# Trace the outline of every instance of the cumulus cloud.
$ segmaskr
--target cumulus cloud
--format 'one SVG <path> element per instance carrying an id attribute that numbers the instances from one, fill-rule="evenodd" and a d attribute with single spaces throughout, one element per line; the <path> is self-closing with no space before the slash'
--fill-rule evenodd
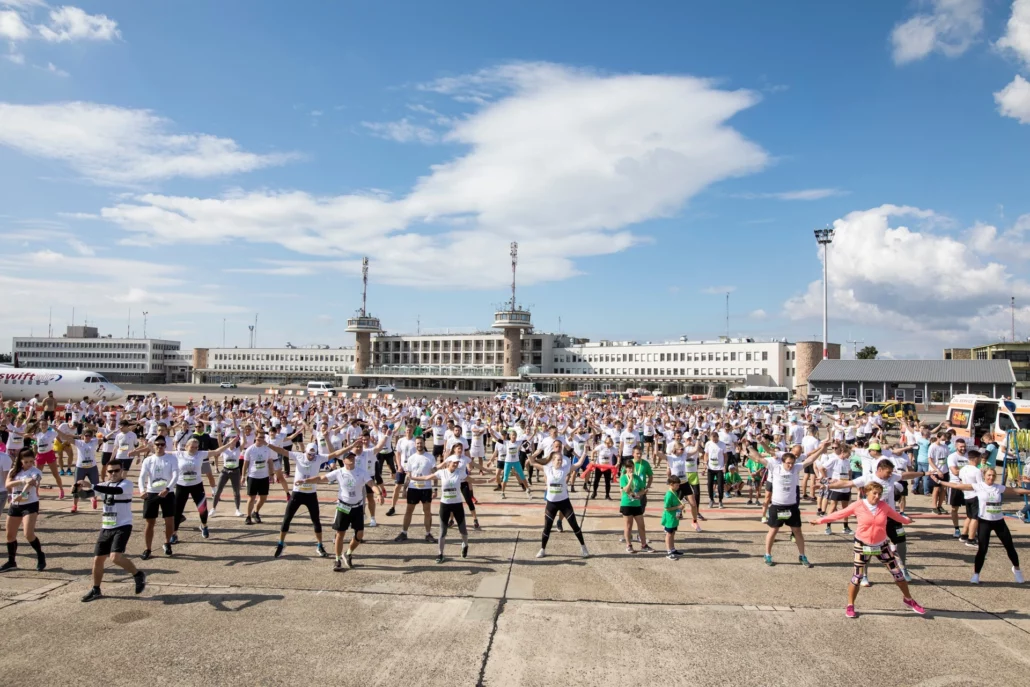
<path id="1" fill-rule="evenodd" d="M 1030 296 L 1030 284 L 1014 276 L 1005 265 L 987 259 L 980 251 L 987 243 L 984 232 L 968 243 L 934 231 L 932 227 L 937 215 L 931 211 L 905 206 L 885 205 L 880 207 L 851 213 L 833 223 L 835 235 L 829 250 L 828 265 L 831 315 L 833 319 L 962 341 L 974 334 L 978 339 L 988 332 L 1005 331 L 1002 314 L 1008 312 L 1009 297 L 1015 296 L 1025 302 Z M 784 315 L 794 320 L 822 317 L 822 286 L 819 280 L 810 283 L 806 291 L 785 302 Z M 900 219 L 926 225 L 914 229 L 896 222 Z M 1029 307 L 1018 316 L 1030 322 Z"/>
<path id="2" fill-rule="evenodd" d="M 92 15 L 77 7 L 69 6 L 64 6 L 49 12 L 50 23 L 38 27 L 41 37 L 48 42 L 66 42 L 80 40 L 106 41 L 121 37 L 117 26 L 117 22 L 102 14 Z"/>
<path id="3" fill-rule="evenodd" d="M 25 252 L 6 251 L 0 258 L 0 289 L 5 295 L 2 310 L 4 322 L 13 327 L 15 323 L 26 331 L 32 326 L 41 332 L 47 325 L 47 305 L 87 306 L 91 321 L 124 321 L 126 306 L 143 307 L 158 305 L 162 316 L 190 316 L 243 312 L 242 308 L 225 303 L 218 288 L 198 289 L 187 268 L 136 259 L 108 258 L 47 248 Z"/>
<path id="4" fill-rule="evenodd" d="M 1014 79 L 1005 88 L 993 94 L 1000 114 L 1017 120 L 1022 124 L 1030 124 L 1030 83 L 1020 75 L 1016 75 Z"/>
<path id="5" fill-rule="evenodd" d="M 442 140 L 462 146 L 465 152 L 431 167 L 406 194 L 396 198 L 376 192 L 317 197 L 303 191 L 240 191 L 211 199 L 142 194 L 103 209 L 100 216 L 154 243 L 216 243 L 236 240 L 278 244 L 301 255 L 316 256 L 315 269 L 357 272 L 361 255 L 372 257 L 374 278 L 388 283 L 445 288 L 495 288 L 508 282 L 508 242 L 520 240 L 520 281 L 530 283 L 563 279 L 578 273 L 574 258 L 620 252 L 644 239 L 628 231 L 633 224 L 677 213 L 692 196 L 716 181 L 761 170 L 768 163 L 767 153 L 729 126 L 728 119 L 759 101 L 755 92 L 722 90 L 709 81 L 686 76 L 625 74 L 605 75 L 552 64 L 513 64 L 427 85 L 422 89 L 474 104 L 466 117 L 454 120 Z"/>
<path id="6" fill-rule="evenodd" d="M 99 184 L 132 185 L 180 176 L 200 178 L 244 172 L 284 163 L 294 156 L 284 154 L 258 154 L 245 151 L 232 139 L 207 134 L 173 133 L 171 122 L 149 111 L 83 102 L 71 102 L 43 105 L 21 105 L 0 102 L 0 145 L 12 148 L 27 155 L 61 161 L 86 178 Z"/>
<path id="7" fill-rule="evenodd" d="M 968 244 L 973 250 L 982 255 L 1025 261 L 1030 259 L 1030 245 L 1027 241 L 1027 235 L 1030 231 L 1030 214 L 1026 214 L 1019 217 L 1010 228 L 1001 231 L 995 226 L 977 222 L 967 233 Z"/>
<path id="8" fill-rule="evenodd" d="M 749 315 L 749 318 L 759 320 L 766 319 L 768 316 L 767 312 L 763 309 L 757 309 L 752 311 Z"/>
<path id="9" fill-rule="evenodd" d="M 927 3 L 929 11 L 920 13 L 895 26 L 891 35 L 894 62 L 899 65 L 923 59 L 935 51 L 951 58 L 962 54 L 980 37 L 984 27 L 984 13 L 983 0 L 931 0 Z"/>
<path id="10" fill-rule="evenodd" d="M 999 49 L 1009 51 L 1022 61 L 1025 66 L 1030 68 L 1030 0 L 1014 0 L 1012 7 L 1012 12 L 1006 26 L 1006 33 L 996 44 Z"/>
<path id="11" fill-rule="evenodd" d="M 30 37 L 32 33 L 28 25 L 25 23 L 20 14 L 12 10 L 0 10 L 0 39 L 15 41 L 24 40 Z"/>

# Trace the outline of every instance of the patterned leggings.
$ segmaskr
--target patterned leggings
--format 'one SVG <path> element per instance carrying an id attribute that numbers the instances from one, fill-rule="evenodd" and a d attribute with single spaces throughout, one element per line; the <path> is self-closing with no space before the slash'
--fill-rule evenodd
<path id="1" fill-rule="evenodd" d="M 865 544 L 856 538 L 854 544 L 854 573 L 852 579 L 852 584 L 857 585 L 861 582 L 864 570 L 874 554 L 885 566 L 897 582 L 903 579 L 903 574 L 895 556 L 889 545 L 889 539 L 878 546 Z M 875 553 L 866 553 L 875 548 L 880 549 Z"/>

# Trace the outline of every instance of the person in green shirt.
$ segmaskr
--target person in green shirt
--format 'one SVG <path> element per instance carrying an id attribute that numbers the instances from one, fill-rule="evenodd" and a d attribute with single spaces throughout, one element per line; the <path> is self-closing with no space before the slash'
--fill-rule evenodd
<path id="1" fill-rule="evenodd" d="M 665 537 L 667 556 L 670 560 L 676 560 L 682 555 L 675 547 L 675 537 L 678 527 L 679 516 L 682 506 L 678 493 L 681 481 L 677 475 L 670 475 L 667 482 L 669 486 L 664 499 L 664 509 L 662 519 L 662 525 L 665 531 Z"/>
<path id="2" fill-rule="evenodd" d="M 640 499 L 641 515 L 643 515 L 647 505 L 647 492 L 651 487 L 653 480 L 653 470 L 651 465 L 643 456 L 643 451 L 638 442 L 632 453 L 634 475 L 645 480 L 645 486 L 641 494 Z"/>
<path id="3" fill-rule="evenodd" d="M 621 474 L 619 482 L 621 491 L 620 512 L 624 518 L 624 540 L 627 544 L 627 553 L 633 554 L 637 553 L 632 544 L 632 531 L 635 524 L 641 545 L 640 552 L 654 552 L 647 542 L 643 515 L 644 511 L 641 502 L 641 498 L 647 487 L 647 480 L 635 473 L 634 462 L 630 457 L 624 457 L 620 466 Z"/>

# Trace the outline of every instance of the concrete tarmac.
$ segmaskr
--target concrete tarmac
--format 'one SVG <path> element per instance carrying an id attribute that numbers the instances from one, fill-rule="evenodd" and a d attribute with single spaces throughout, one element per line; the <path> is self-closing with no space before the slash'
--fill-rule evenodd
<path id="1" fill-rule="evenodd" d="M 873 586 L 860 592 L 857 621 L 844 618 L 846 586 L 852 571 L 850 542 L 836 525 L 832 536 L 807 523 L 804 530 L 812 570 L 798 566 L 796 548 L 782 534 L 773 551 L 778 565 L 766 568 L 761 557 L 766 527 L 758 522 L 758 510 L 741 499 L 728 499 L 726 510 L 703 510 L 708 519 L 699 535 L 683 520 L 677 546 L 688 555 L 676 562 L 660 554 L 627 554 L 619 539 L 623 524 L 614 499 L 584 501 L 581 487 L 573 497 L 592 556 L 582 560 L 573 534 L 552 532 L 546 558 L 536 559 L 544 511 L 539 489 L 531 500 L 515 486 L 502 501 L 485 476 L 474 478 L 482 531 L 470 531 L 469 558 L 460 558 L 456 530 L 448 535 L 446 562 L 436 565 L 437 546 L 425 541 L 420 510 L 405 542 L 395 544 L 401 518 L 377 509 L 379 528 L 367 528 L 352 569 L 333 573 L 331 560 L 316 556 L 312 528 L 303 508 L 295 519 L 282 558 L 272 558 L 286 498 L 275 485 L 259 526 L 234 516 L 231 492 L 210 522 L 211 539 L 200 537 L 197 511 L 190 502 L 173 557 L 165 557 L 157 544 L 152 560 L 139 561 L 144 536 L 138 501 L 129 555 L 149 576 L 148 588 L 137 598 L 127 575 L 109 564 L 102 599 L 86 605 L 78 600 L 89 588 L 89 570 L 100 517 L 85 501 L 76 515 L 47 488 L 37 529 L 50 563 L 44 572 L 35 572 L 32 552 L 20 534 L 19 569 L 0 576 L 0 620 L 7 629 L 0 665 L 3 684 L 81 685 L 195 684 L 496 685 L 696 684 L 701 685 L 863 685 L 884 681 L 897 685 L 1023 685 L 1030 668 L 1030 588 L 1014 584 L 1002 547 L 993 541 L 980 586 L 969 585 L 974 551 L 953 540 L 949 518 L 927 515 L 924 497 L 913 497 L 908 512 L 927 516 L 908 528 L 912 595 L 929 610 L 924 618 L 907 611 L 886 570 L 871 567 Z M 657 473 L 646 525 L 655 549 L 664 549 L 657 511 L 664 469 Z M 332 549 L 333 490 L 323 486 L 319 491 L 326 544 Z M 1030 558 L 1028 528 L 1009 518 L 1019 551 Z"/>

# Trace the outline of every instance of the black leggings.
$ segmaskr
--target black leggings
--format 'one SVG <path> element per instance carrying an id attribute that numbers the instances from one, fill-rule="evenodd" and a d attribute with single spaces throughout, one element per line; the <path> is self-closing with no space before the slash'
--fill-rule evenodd
<path id="1" fill-rule="evenodd" d="M 313 526 L 314 532 L 319 535 L 322 531 L 317 494 L 314 492 L 307 493 L 294 491 L 286 506 L 283 522 L 281 528 L 282 533 L 288 532 L 290 527 L 291 521 L 302 506 L 306 507 Z"/>
<path id="2" fill-rule="evenodd" d="M 241 481 L 241 467 L 229 469 L 223 469 L 219 476 L 217 486 L 213 498 L 213 508 L 217 506 L 226 483 L 230 482 L 234 493 L 234 497 L 236 508 L 239 509 L 241 501 L 240 489 Z"/>
<path id="3" fill-rule="evenodd" d="M 541 549 L 546 548 L 555 517 L 560 513 L 569 523 L 580 544 L 584 546 L 584 541 L 582 533 L 577 521 L 576 516 L 571 502 L 568 498 L 558 502 L 547 501 L 545 507 L 545 517 L 541 543 Z"/>
<path id="4" fill-rule="evenodd" d="M 467 538 L 467 528 L 465 522 L 465 511 L 462 503 L 452 504 L 447 504 L 441 503 L 439 512 L 440 526 L 440 541 L 443 541 L 447 533 L 449 526 L 449 522 L 452 517 L 463 538 Z"/>
<path id="5" fill-rule="evenodd" d="M 974 564 L 974 573 L 979 574 L 985 561 L 991 532 L 995 532 L 1005 549 L 1010 561 L 1014 567 L 1018 569 L 1020 564 L 1011 534 L 1004 520 L 995 520 L 978 519 L 977 537 L 979 542 Z"/>
<path id="6" fill-rule="evenodd" d="M 184 519 L 183 514 L 187 500 L 185 496 L 189 495 L 196 505 L 202 525 L 207 525 L 208 513 L 206 505 L 206 493 L 203 483 L 191 486 L 185 486 L 179 485 L 175 486 L 176 506 L 175 528 L 177 532 L 179 526 Z"/>
<path id="7" fill-rule="evenodd" d="M 473 491 L 468 482 L 461 482 L 460 486 L 460 490 L 469 509 L 475 519 L 476 508 L 473 499 Z"/>
<path id="8" fill-rule="evenodd" d="M 606 497 L 610 497 L 612 479 L 611 470 L 594 470 L 593 481 L 593 496 L 596 497 L 599 484 L 603 473 L 605 484 L 605 493 Z"/>
<path id="9" fill-rule="evenodd" d="M 718 499 L 721 503 L 724 497 L 725 475 L 724 470 L 715 470 L 709 469 L 707 475 L 707 485 L 709 500 L 714 501 L 714 487 L 717 482 L 718 485 Z"/>

